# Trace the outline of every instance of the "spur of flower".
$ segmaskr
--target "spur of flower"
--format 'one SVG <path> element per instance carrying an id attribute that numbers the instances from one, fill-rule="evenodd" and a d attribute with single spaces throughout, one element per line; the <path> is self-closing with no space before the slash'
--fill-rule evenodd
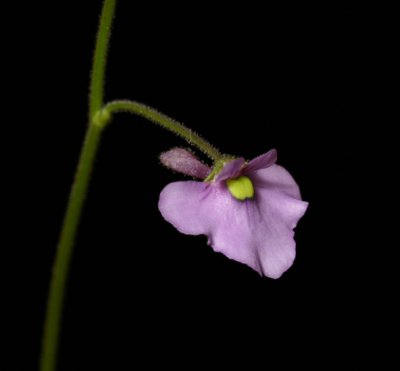
<path id="1" fill-rule="evenodd" d="M 278 154 L 274 149 L 248 162 L 243 158 L 223 158 L 211 169 L 198 160 L 192 153 L 180 148 L 175 148 L 161 155 L 161 162 L 169 168 L 200 179 L 201 181 L 180 181 L 169 184 L 161 192 L 158 206 L 163 217 L 182 233 L 190 235 L 207 235 L 208 243 L 217 252 L 223 253 L 227 257 L 247 265 L 262 275 L 272 278 L 279 278 L 294 262 L 296 251 L 296 244 L 294 238 L 294 229 L 308 207 L 308 203 L 302 200 L 298 185 L 288 171 L 276 164 Z"/>

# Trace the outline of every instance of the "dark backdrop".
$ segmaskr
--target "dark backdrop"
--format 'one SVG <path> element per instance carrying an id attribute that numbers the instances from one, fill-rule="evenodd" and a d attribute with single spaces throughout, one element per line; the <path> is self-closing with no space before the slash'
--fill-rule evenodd
<path id="1" fill-rule="evenodd" d="M 358 316 L 360 308 L 359 284 L 362 279 L 358 258 L 361 248 L 352 234 L 355 190 L 353 175 L 357 165 L 353 149 L 361 124 L 358 113 L 363 109 L 363 55 L 368 41 L 362 9 L 276 5 L 229 4 L 223 7 L 214 4 L 192 3 L 176 7 L 148 3 L 146 7 L 120 0 L 112 39 L 107 76 L 106 99 L 125 98 L 141 101 L 185 123 L 226 153 L 252 158 L 274 147 L 278 150 L 279 162 L 293 174 L 310 206 L 296 231 L 297 257 L 294 266 L 279 280 L 261 278 L 251 269 L 213 252 L 204 238 L 182 235 L 161 218 L 157 206 L 159 193 L 166 184 L 182 178 L 159 165 L 158 154 L 184 142 L 142 119 L 127 115 L 118 115 L 104 136 L 76 244 L 65 308 L 59 370 L 136 369 L 143 360 L 151 370 L 154 362 L 189 370 L 212 369 L 212 355 L 223 361 L 236 361 L 250 349 L 248 359 L 266 365 L 274 359 L 285 363 L 291 359 L 318 366 L 316 355 L 340 365 L 344 359 L 358 360 L 353 346 L 360 340 L 361 325 Z M 87 90 L 96 26 L 102 1 L 53 3 L 50 7 L 39 5 L 37 18 L 19 43 L 25 61 L 29 61 L 29 79 L 20 87 L 28 102 L 24 112 L 35 127 L 27 130 L 26 140 L 32 146 L 25 160 L 24 178 L 28 187 L 29 208 L 19 217 L 30 221 L 26 235 L 31 243 L 22 245 L 22 264 L 15 280 L 22 286 L 22 332 L 18 342 L 32 368 L 37 359 L 49 277 L 61 223 L 87 121 Z M 34 142 L 29 141 L 30 132 L 38 135 Z M 28 12 L 21 15 L 21 22 L 30 16 Z"/>

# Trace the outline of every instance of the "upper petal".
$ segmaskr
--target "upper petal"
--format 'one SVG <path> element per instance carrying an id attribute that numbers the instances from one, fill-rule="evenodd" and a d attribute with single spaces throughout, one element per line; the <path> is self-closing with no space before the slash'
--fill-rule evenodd
<path id="1" fill-rule="evenodd" d="M 220 173 L 216 176 L 215 181 L 222 181 L 228 179 L 233 178 L 239 175 L 241 169 L 245 162 L 244 158 L 237 158 L 227 163 L 223 168 Z"/>
<path id="2" fill-rule="evenodd" d="M 250 172 L 261 169 L 270 167 L 272 165 L 277 161 L 277 152 L 274 148 L 266 153 L 255 158 L 249 162 L 245 169 L 245 172 Z"/>

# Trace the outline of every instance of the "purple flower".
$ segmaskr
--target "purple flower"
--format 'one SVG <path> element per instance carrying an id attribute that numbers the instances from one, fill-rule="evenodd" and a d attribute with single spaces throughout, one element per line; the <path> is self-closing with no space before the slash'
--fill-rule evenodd
<path id="1" fill-rule="evenodd" d="M 216 252 L 220 252 L 230 258 L 250 266 L 260 274 L 273 278 L 279 278 L 293 263 L 295 256 L 294 228 L 307 209 L 308 203 L 302 200 L 298 186 L 290 174 L 282 167 L 275 164 L 277 157 L 276 150 L 272 150 L 246 163 L 242 157 L 223 163 L 220 170 L 211 181 L 181 181 L 168 184 L 160 194 L 159 209 L 164 218 L 182 233 L 190 235 L 207 235 L 209 244 Z M 196 157 L 183 154 L 182 149 L 174 149 L 161 156 L 161 161 L 178 171 L 203 179 L 208 172 Z M 175 152 L 180 161 L 174 161 Z M 169 160 L 168 164 L 163 160 L 163 156 Z M 199 169 L 198 173 L 192 169 Z"/>

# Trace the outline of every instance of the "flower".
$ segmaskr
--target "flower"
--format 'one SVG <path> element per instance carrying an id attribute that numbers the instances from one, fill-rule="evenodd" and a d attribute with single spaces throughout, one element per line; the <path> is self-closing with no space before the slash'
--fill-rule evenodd
<path id="1" fill-rule="evenodd" d="M 161 192 L 158 206 L 163 217 L 182 233 L 190 235 L 207 235 L 208 243 L 216 252 L 220 252 L 228 257 L 251 267 L 260 274 L 272 278 L 279 278 L 293 263 L 296 251 L 293 230 L 307 209 L 308 203 L 302 200 L 298 186 L 290 174 L 282 167 L 275 164 L 277 157 L 277 150 L 271 150 L 247 163 L 242 157 L 223 163 L 222 170 L 210 181 L 182 181 L 169 184 Z M 193 156 L 184 156 L 180 153 L 180 163 L 174 161 L 174 150 L 185 151 L 181 149 L 174 149 L 164 154 L 169 160 L 169 166 L 184 173 L 190 168 L 190 175 L 196 175 L 195 167 L 203 170 L 197 176 L 201 178 L 207 173 L 198 159 Z M 162 154 L 161 161 L 165 164 Z"/>

